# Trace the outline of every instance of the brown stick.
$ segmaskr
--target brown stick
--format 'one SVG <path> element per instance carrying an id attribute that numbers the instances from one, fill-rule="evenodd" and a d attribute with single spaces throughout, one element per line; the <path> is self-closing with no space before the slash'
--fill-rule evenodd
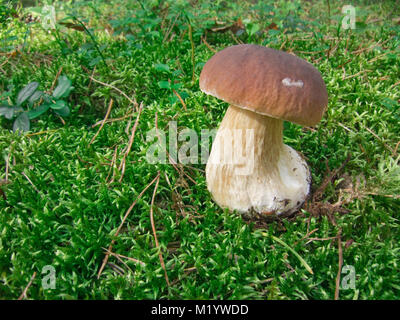
<path id="1" fill-rule="evenodd" d="M 350 160 L 351 158 L 351 154 L 349 153 L 344 161 L 340 167 L 336 169 L 331 172 L 328 166 L 328 174 L 324 179 L 320 186 L 319 187 L 314 193 L 312 197 L 313 202 L 314 202 L 320 199 L 328 185 L 333 181 Z"/>
<path id="2" fill-rule="evenodd" d="M 307 231 L 306 235 L 304 236 L 299 240 L 294 243 L 295 244 L 296 244 L 301 241 L 307 238 L 314 233 L 320 229 L 316 228 L 315 229 L 309 232 Z"/>
<path id="3" fill-rule="evenodd" d="M 177 96 L 183 106 L 184 110 L 187 111 L 187 109 L 186 105 L 184 101 L 177 91 L 173 89 L 173 93 Z"/>
<path id="4" fill-rule="evenodd" d="M 195 80 L 195 48 L 192 35 L 192 27 L 190 23 L 188 23 L 189 37 L 191 44 L 191 51 L 192 69 L 192 82 L 196 81 Z"/>
<path id="5" fill-rule="evenodd" d="M 183 176 L 184 175 L 191 181 L 195 184 L 197 184 L 197 182 L 185 172 L 182 168 L 178 167 L 178 166 L 175 160 L 171 157 L 170 153 L 166 150 L 166 153 L 168 157 L 170 162 L 174 168 L 179 174 Z M 158 114 L 156 111 L 155 116 L 155 125 L 156 129 L 157 137 L 161 144 L 161 138 L 158 133 Z"/>
<path id="6" fill-rule="evenodd" d="M 335 300 L 338 300 L 339 298 L 340 282 L 340 278 L 343 262 L 342 246 L 341 241 L 341 230 L 340 228 L 337 236 L 338 242 L 338 248 L 339 262 L 338 271 L 336 279 L 335 298 Z"/>
<path id="7" fill-rule="evenodd" d="M 333 240 L 337 238 L 337 236 L 333 237 L 319 238 L 317 237 L 311 238 L 310 237 L 306 243 L 307 244 L 313 241 L 324 241 Z"/>
<path id="8" fill-rule="evenodd" d="M 166 41 L 170 33 L 175 25 L 177 20 L 180 15 L 180 13 L 178 13 L 175 18 L 174 22 L 171 24 L 166 33 L 164 36 L 163 41 L 164 42 Z"/>
<path id="9" fill-rule="evenodd" d="M 133 114 L 131 113 L 129 114 L 128 114 L 124 116 L 119 118 L 115 118 L 107 119 L 105 123 L 109 123 L 119 121 L 124 120 L 128 118 L 132 117 Z M 91 126 L 93 128 L 102 124 L 103 120 L 97 122 Z"/>
<path id="10" fill-rule="evenodd" d="M 26 294 L 28 290 L 36 276 L 36 272 L 34 272 L 29 282 L 18 299 L 18 300 L 22 300 L 22 299 L 26 298 Z"/>
<path id="11" fill-rule="evenodd" d="M 393 149 L 384 142 L 382 138 L 380 138 L 377 134 L 367 127 L 366 126 L 366 130 L 370 133 L 382 143 L 387 150 L 388 150 L 393 154 L 395 153 Z"/>
<path id="12" fill-rule="evenodd" d="M 5 181 L 8 181 L 9 171 L 9 163 L 11 154 L 11 150 L 12 146 L 10 149 L 10 151 L 7 157 L 6 161 L 5 176 Z"/>
<path id="13" fill-rule="evenodd" d="M 142 197 L 146 190 L 159 178 L 160 174 L 159 172 L 156 177 L 146 186 L 138 196 L 136 199 L 129 208 L 125 214 L 120 225 L 117 230 L 114 236 L 115 237 L 117 237 L 123 226 L 126 220 L 133 208 L 141 197 Z M 107 263 L 109 257 L 109 253 L 107 253 L 104 258 L 101 266 L 98 273 L 97 278 L 98 280 L 104 268 Z M 112 251 L 112 247 L 115 242 L 114 238 L 111 242 L 110 246 L 108 247 L 107 251 Z"/>
<path id="14" fill-rule="evenodd" d="M 90 145 L 94 142 L 99 133 L 102 129 L 105 123 L 108 118 L 112 108 L 113 103 L 113 99 L 111 99 L 108 107 L 107 112 L 104 118 L 100 127 L 93 138 L 91 140 L 89 144 Z"/>
<path id="15" fill-rule="evenodd" d="M 165 278 L 168 286 L 170 286 L 170 284 L 165 266 L 160 247 L 159 246 L 158 240 L 157 238 L 155 226 L 154 221 L 153 212 L 153 208 L 155 196 L 158 187 L 160 174 L 159 172 L 156 184 L 154 189 L 152 198 L 151 202 L 150 211 L 150 217 L 152 229 L 155 241 L 156 248 L 158 249 L 159 256 L 160 262 L 165 274 Z"/>
<path id="16" fill-rule="evenodd" d="M 40 190 L 36 187 L 27 175 L 23 172 L 20 173 L 28 180 L 28 181 L 32 186 L 35 191 L 39 194 L 40 194 Z"/>
<path id="17" fill-rule="evenodd" d="M 204 37 L 201 37 L 202 42 L 206 45 L 208 49 L 214 53 L 218 52 L 213 48 L 211 46 L 205 39 Z"/>
<path id="18" fill-rule="evenodd" d="M 390 87 L 390 89 L 399 85 L 400 83 L 400 81 L 397 82 Z"/>
<path id="19" fill-rule="evenodd" d="M 110 169 L 108 174 L 106 178 L 106 184 L 108 181 L 108 179 L 111 173 L 112 170 L 113 174 L 111 181 L 110 182 L 110 183 L 114 181 L 115 172 L 116 158 L 117 158 L 118 146 L 115 146 L 115 147 L 112 160 L 110 165 Z"/>
<path id="20" fill-rule="evenodd" d="M 56 82 L 58 79 L 63 69 L 63 67 L 61 66 L 54 80 L 53 81 L 52 85 L 49 91 L 49 93 L 52 92 L 55 86 Z"/>
<path id="21" fill-rule="evenodd" d="M 91 76 L 89 78 L 93 80 L 95 82 L 103 85 L 113 89 L 120 93 L 121 94 L 131 102 L 135 107 L 136 111 L 138 111 L 138 105 L 136 101 L 132 99 L 128 96 L 122 91 L 118 88 L 112 85 L 102 82 L 98 80 L 97 80 Z"/>
<path id="22" fill-rule="evenodd" d="M 363 70 L 355 74 L 344 77 L 343 80 L 347 80 L 361 75 L 362 74 L 366 73 L 367 72 L 372 72 L 372 70 Z"/>
<path id="23" fill-rule="evenodd" d="M 119 254 L 117 254 L 108 250 L 105 248 L 103 248 L 105 251 L 111 255 L 116 257 L 120 257 L 134 262 L 137 263 L 142 264 L 140 265 L 145 266 L 145 263 L 137 259 L 130 257 Z"/>
<path id="24" fill-rule="evenodd" d="M 143 109 L 143 103 L 141 103 L 140 106 L 137 117 L 135 121 L 135 123 L 132 129 L 131 135 L 128 144 L 128 146 L 125 152 L 121 163 L 119 169 L 121 172 L 121 176 L 119 180 L 119 182 L 121 182 L 123 178 L 125 172 L 126 158 L 128 155 L 131 149 L 134 139 L 135 134 L 138 124 L 142 109 Z"/>

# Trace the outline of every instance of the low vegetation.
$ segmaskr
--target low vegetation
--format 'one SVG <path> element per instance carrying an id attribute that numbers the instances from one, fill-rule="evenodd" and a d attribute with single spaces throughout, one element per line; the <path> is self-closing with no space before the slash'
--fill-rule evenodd
<path id="1" fill-rule="evenodd" d="M 50 20 L 52 9 L 38 0 L 33 8 L 2 1 L 0 8 L 0 298 L 7 299 L 175 299 L 395 299 L 400 298 L 399 258 L 400 166 L 399 133 L 400 11 L 393 1 L 352 1 L 356 14 L 355 28 L 344 29 L 342 1 L 154 1 L 113 1 L 59 1 L 53 4 L 57 20 Z M 147 163 L 146 154 L 156 140 L 148 141 L 147 133 L 155 128 L 166 131 L 167 146 L 170 140 L 169 127 L 174 120 L 180 133 L 186 127 L 200 134 L 202 129 L 218 128 L 228 104 L 199 91 L 198 79 L 202 66 L 217 51 L 237 43 L 253 43 L 293 53 L 315 65 L 323 75 L 329 94 L 328 110 L 319 125 L 312 128 L 285 123 L 284 142 L 303 153 L 312 171 L 312 195 L 303 208 L 289 219 L 248 221 L 237 214 L 221 210 L 212 200 L 205 184 L 204 163 Z M 43 272 L 45 266 L 53 266 L 55 273 L 55 287 L 46 287 L 48 272 Z M 353 273 L 344 270 L 354 270 L 354 288 L 349 278 Z"/>

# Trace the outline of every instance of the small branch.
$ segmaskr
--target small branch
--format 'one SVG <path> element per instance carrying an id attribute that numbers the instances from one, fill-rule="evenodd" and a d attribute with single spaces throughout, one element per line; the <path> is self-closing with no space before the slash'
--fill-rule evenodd
<path id="1" fill-rule="evenodd" d="M 285 247 L 290 251 L 298 258 L 301 263 L 309 273 L 314 274 L 312 269 L 311 268 L 303 258 L 292 248 L 283 241 L 280 239 L 272 235 L 271 234 L 271 238 Z M 268 237 L 268 234 L 264 232 L 261 234 Z"/>
<path id="2" fill-rule="evenodd" d="M 387 149 L 393 154 L 395 153 L 393 149 L 386 144 L 377 134 L 367 127 L 366 126 L 366 130 L 370 133 L 382 143 L 386 149 Z"/>
<path id="3" fill-rule="evenodd" d="M 108 107 L 107 112 L 104 119 L 103 119 L 102 123 L 100 127 L 93 138 L 91 140 L 89 144 L 90 145 L 94 142 L 99 133 L 102 129 L 105 123 L 108 118 L 112 108 L 113 103 L 113 99 L 111 99 Z"/>
<path id="4" fill-rule="evenodd" d="M 398 86 L 400 83 L 400 81 L 397 82 L 390 87 L 390 89 L 391 89 Z"/>
<path id="5" fill-rule="evenodd" d="M 206 45 L 208 49 L 214 53 L 218 52 L 213 48 L 211 46 L 206 40 L 203 36 L 201 38 L 202 42 Z"/>
<path id="6" fill-rule="evenodd" d="M 5 180 L 6 182 L 10 179 L 8 179 L 9 173 L 9 165 L 11 154 L 11 149 L 9 153 L 10 154 L 8 154 L 6 162 L 5 175 Z"/>
<path id="7" fill-rule="evenodd" d="M 159 172 L 156 177 L 146 186 L 138 196 L 136 199 L 129 208 L 125 214 L 120 225 L 117 230 L 114 236 L 116 238 L 119 234 L 126 220 L 133 208 L 149 187 L 159 178 L 160 174 Z M 109 257 L 109 253 L 107 253 L 104 258 L 101 266 L 98 273 L 97 278 L 98 279 L 99 279 L 104 268 L 108 261 Z M 113 239 L 110 245 L 107 250 L 108 251 L 112 252 L 112 247 L 115 242 L 115 239 Z"/>
<path id="8" fill-rule="evenodd" d="M 344 161 L 340 167 L 336 169 L 331 172 L 329 168 L 330 167 L 327 167 L 328 171 L 328 175 L 325 177 L 323 181 L 319 187 L 314 193 L 312 197 L 312 201 L 315 202 L 320 199 L 323 194 L 328 186 L 337 176 L 343 169 L 351 159 L 351 154 L 349 153 Z"/>
<path id="9" fill-rule="evenodd" d="M 28 181 L 32 186 L 35 191 L 39 194 L 40 194 L 40 191 L 39 190 L 33 183 L 29 178 L 24 172 L 21 172 L 21 173 Z"/>
<path id="10" fill-rule="evenodd" d="M 119 169 L 121 172 L 121 176 L 119 180 L 119 182 L 121 182 L 123 178 L 125 171 L 126 159 L 130 151 L 134 140 L 135 134 L 138 124 L 139 120 L 143 107 L 143 103 L 141 103 L 140 106 L 138 114 L 134 125 L 132 129 L 131 135 L 128 144 L 128 146 L 125 152 L 120 166 Z"/>
<path id="11" fill-rule="evenodd" d="M 92 71 L 92 75 L 91 73 L 90 80 L 88 85 L 88 89 L 90 89 L 91 84 L 93 80 L 94 79 L 92 79 L 96 70 L 96 65 Z"/>
<path id="12" fill-rule="evenodd" d="M 50 129 L 52 130 L 48 130 L 32 133 L 26 134 L 27 138 L 28 137 L 44 134 L 58 131 L 60 129 Z"/>
<path id="13" fill-rule="evenodd" d="M 192 27 L 189 20 L 188 24 L 189 32 L 188 31 L 190 41 L 191 43 L 191 51 L 192 69 L 192 82 L 196 81 L 195 80 L 195 49 L 192 34 Z M 186 111 L 186 108 L 185 109 Z"/>
<path id="14" fill-rule="evenodd" d="M 175 160 L 171 157 L 170 153 L 166 150 L 166 153 L 168 157 L 170 162 L 176 171 L 182 176 L 184 175 L 191 181 L 195 184 L 197 184 L 197 182 L 191 177 L 180 167 L 179 168 Z M 158 115 L 156 111 L 155 116 L 155 124 L 157 137 L 160 143 L 161 143 L 161 138 L 159 134 L 158 133 Z"/>
<path id="15" fill-rule="evenodd" d="M 305 243 L 308 244 L 313 241 L 325 241 L 337 239 L 337 236 L 333 237 L 319 238 L 316 237 L 314 238 L 309 238 L 307 242 Z"/>
<path id="16" fill-rule="evenodd" d="M 315 229 L 309 232 L 299 240 L 294 243 L 294 245 L 295 245 L 303 240 L 307 238 L 314 233 L 320 229 L 316 228 Z"/>
<path id="17" fill-rule="evenodd" d="M 340 299 L 339 298 L 340 282 L 340 278 L 343 262 L 342 246 L 341 241 L 341 230 L 340 228 L 337 236 L 338 242 L 338 248 L 339 262 L 338 271 L 336 279 L 335 297 L 333 298 L 336 300 Z"/>
<path id="18" fill-rule="evenodd" d="M 396 199 L 400 199 L 400 195 L 383 194 L 373 192 L 368 192 L 364 194 L 367 195 L 371 195 L 384 197 Z"/>
<path id="19" fill-rule="evenodd" d="M 27 297 L 26 295 L 28 290 L 36 276 L 36 272 L 34 272 L 29 282 L 18 299 L 19 300 L 21 300 Z"/>
<path id="20" fill-rule="evenodd" d="M 129 113 L 131 114 L 128 114 L 124 116 L 119 118 L 115 118 L 107 119 L 105 123 L 110 123 L 124 120 L 133 116 L 133 113 Z M 91 126 L 93 128 L 102 124 L 103 120 L 97 122 Z"/>
<path id="21" fill-rule="evenodd" d="M 158 186 L 159 183 L 160 173 L 158 175 L 156 184 L 154 189 L 152 198 L 151 202 L 150 211 L 150 216 L 151 224 L 155 241 L 156 248 L 158 249 L 159 256 L 160 262 L 165 274 L 165 278 L 168 286 L 170 286 L 170 284 L 165 266 L 160 247 L 159 246 L 159 245 L 156 233 L 155 224 L 154 226 L 153 208 L 155 196 Z"/>
<path id="22" fill-rule="evenodd" d="M 355 74 L 347 76 L 341 79 L 346 80 L 347 80 L 358 76 L 364 73 L 368 72 L 372 72 L 372 70 L 363 70 Z"/>
<path id="23" fill-rule="evenodd" d="M 244 43 L 240 40 L 238 40 L 232 31 L 233 30 L 229 30 L 229 32 L 233 40 L 238 44 L 242 44 Z"/>
<path id="24" fill-rule="evenodd" d="M 177 20 L 180 15 L 180 14 L 179 12 L 176 16 L 174 21 L 170 26 L 167 31 L 165 35 L 164 34 L 163 42 L 165 42 L 169 36 L 170 33 L 175 25 Z"/>
<path id="25" fill-rule="evenodd" d="M 111 181 L 110 182 L 110 183 L 114 181 L 115 172 L 116 158 L 117 158 L 118 146 L 116 146 L 114 150 L 113 157 L 110 165 L 110 169 L 108 174 L 106 178 L 106 184 L 111 173 L 112 170 L 113 174 Z"/>
<path id="26" fill-rule="evenodd" d="M 138 105 L 136 101 L 137 100 L 133 100 L 129 97 L 122 91 L 118 88 L 112 85 L 102 82 L 98 80 L 97 80 L 91 76 L 88 77 L 93 80 L 95 82 L 103 85 L 107 87 L 111 88 L 115 90 L 121 94 L 127 99 L 135 106 L 136 110 L 137 112 L 138 110 Z"/>
<path id="27" fill-rule="evenodd" d="M 145 266 L 145 263 L 137 259 L 130 257 L 119 254 L 117 254 L 108 250 L 109 249 L 103 248 L 107 253 L 111 255 L 116 257 L 120 257 L 134 262 L 137 263 L 142 264 L 140 265 Z"/>
<path id="28" fill-rule="evenodd" d="M 63 69 L 63 67 L 61 66 L 54 80 L 53 81 L 52 85 L 49 91 L 50 94 L 53 90 L 55 86 L 56 82 L 61 74 L 61 73 Z"/>
<path id="29" fill-rule="evenodd" d="M 184 101 L 177 91 L 173 89 L 173 93 L 177 96 L 183 106 L 184 110 L 187 111 L 187 109 L 186 105 Z"/>

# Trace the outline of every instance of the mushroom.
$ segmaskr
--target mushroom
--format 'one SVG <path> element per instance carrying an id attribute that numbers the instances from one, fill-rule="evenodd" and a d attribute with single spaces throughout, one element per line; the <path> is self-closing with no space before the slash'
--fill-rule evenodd
<path id="1" fill-rule="evenodd" d="M 220 207 L 252 215 L 256 214 L 277 215 L 293 213 L 303 205 L 310 191 L 311 177 L 307 164 L 302 155 L 283 143 L 283 120 L 306 126 L 313 126 L 321 120 L 328 102 L 326 86 L 318 70 L 308 62 L 288 53 L 256 45 L 243 44 L 229 47 L 215 54 L 204 66 L 200 76 L 200 87 L 203 92 L 223 100 L 230 104 L 215 137 L 206 167 L 206 176 L 207 186 L 214 200 Z"/>

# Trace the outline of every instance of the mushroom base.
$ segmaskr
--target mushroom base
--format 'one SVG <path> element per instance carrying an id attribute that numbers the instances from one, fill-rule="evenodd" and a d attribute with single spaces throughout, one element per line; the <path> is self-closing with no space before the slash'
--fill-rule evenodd
<path id="1" fill-rule="evenodd" d="M 298 152 L 283 143 L 282 133 L 283 129 L 283 121 L 258 114 L 230 105 L 215 138 L 206 168 L 206 174 L 207 186 L 214 200 L 220 207 L 250 215 L 255 213 L 263 215 L 273 215 L 290 214 L 302 206 L 310 191 L 311 176 L 306 162 Z"/>

